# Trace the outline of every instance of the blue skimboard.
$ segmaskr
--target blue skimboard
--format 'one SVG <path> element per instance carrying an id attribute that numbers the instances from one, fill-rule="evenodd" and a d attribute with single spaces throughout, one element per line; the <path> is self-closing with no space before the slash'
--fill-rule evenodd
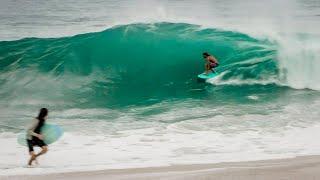
<path id="1" fill-rule="evenodd" d="M 63 131 L 61 127 L 57 125 L 49 124 L 45 124 L 42 128 L 41 130 L 42 134 L 44 137 L 44 142 L 47 144 L 51 144 L 58 140 L 63 134 Z M 17 140 L 20 145 L 27 146 L 26 137 L 27 133 L 24 131 L 18 135 L 18 136 Z"/>
<path id="2" fill-rule="evenodd" d="M 199 73 L 198 78 L 205 80 L 213 78 L 219 75 L 217 74 L 219 73 L 213 72 L 211 72 L 207 74 L 205 73 L 200 74 Z"/>

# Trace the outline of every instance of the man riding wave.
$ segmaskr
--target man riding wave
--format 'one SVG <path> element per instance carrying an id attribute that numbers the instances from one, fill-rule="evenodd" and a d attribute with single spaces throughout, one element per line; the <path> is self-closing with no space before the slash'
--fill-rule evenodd
<path id="1" fill-rule="evenodd" d="M 214 67 L 215 68 L 219 66 L 219 62 L 218 61 L 214 56 L 209 54 L 210 53 L 204 52 L 203 54 L 203 58 L 204 58 L 206 62 L 205 67 L 205 73 L 208 74 L 210 70 L 211 71 L 214 73 L 215 73 Z"/>

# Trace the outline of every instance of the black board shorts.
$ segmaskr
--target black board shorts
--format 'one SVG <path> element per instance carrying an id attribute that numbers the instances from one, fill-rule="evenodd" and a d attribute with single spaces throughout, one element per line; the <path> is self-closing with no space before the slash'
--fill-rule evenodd
<path id="1" fill-rule="evenodd" d="M 44 141 L 39 139 L 40 138 L 34 137 L 33 136 L 32 140 L 28 140 L 27 138 L 28 149 L 29 147 L 29 152 L 30 152 L 34 151 L 33 147 L 36 146 L 40 147 L 47 146 L 47 145 Z"/>

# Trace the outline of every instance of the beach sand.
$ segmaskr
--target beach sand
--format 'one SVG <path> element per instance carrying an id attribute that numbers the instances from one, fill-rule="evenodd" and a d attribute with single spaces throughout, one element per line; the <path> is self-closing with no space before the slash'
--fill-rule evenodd
<path id="1" fill-rule="evenodd" d="M 135 180 L 155 180 L 159 179 L 178 180 L 237 180 L 316 180 L 320 179 L 320 156 L 304 156 L 290 159 L 266 160 L 262 161 L 241 162 L 227 163 L 209 164 L 193 165 L 174 165 L 166 167 L 134 168 L 128 169 L 108 170 L 81 172 L 74 172 L 38 175 L 11 176 L 3 177 L 2 175 L 1 179 L 14 179 L 51 180 L 55 179 L 74 180 L 103 180 L 107 179 L 124 180 L 134 179 Z"/>

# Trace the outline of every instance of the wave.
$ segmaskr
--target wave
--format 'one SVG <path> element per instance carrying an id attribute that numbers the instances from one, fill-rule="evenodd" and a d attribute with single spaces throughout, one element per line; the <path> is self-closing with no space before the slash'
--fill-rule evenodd
<path id="1" fill-rule="evenodd" d="M 19 102 L 24 98 L 30 101 L 30 97 L 38 101 L 40 96 L 45 101 L 49 99 L 57 101 L 57 98 L 64 102 L 70 102 L 95 106 L 102 106 L 120 103 L 138 103 L 143 100 L 154 101 L 179 97 L 190 97 L 190 90 L 205 86 L 196 82 L 196 75 L 202 72 L 204 62 L 201 57 L 202 52 L 207 51 L 213 54 L 219 59 L 221 66 L 216 70 L 224 73 L 220 80 L 236 79 L 245 81 L 264 82 L 272 79 L 279 74 L 277 59 L 277 44 L 265 39 L 257 39 L 242 33 L 209 28 L 205 29 L 195 25 L 180 23 L 157 23 L 153 24 L 133 24 L 113 27 L 101 32 L 77 35 L 72 37 L 54 38 L 30 38 L 14 41 L 0 41 L 0 71 L 1 75 L 0 82 L 1 89 L 0 96 L 9 98 L 19 96 Z"/>

